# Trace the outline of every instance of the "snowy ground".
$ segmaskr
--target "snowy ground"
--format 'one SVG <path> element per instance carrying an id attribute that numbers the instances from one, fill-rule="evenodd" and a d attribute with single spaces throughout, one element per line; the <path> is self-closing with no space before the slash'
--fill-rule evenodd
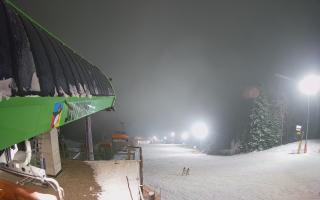
<path id="1" fill-rule="evenodd" d="M 211 156 L 194 152 L 192 149 L 188 149 L 178 145 L 143 145 L 144 157 L 144 182 L 159 191 L 161 187 L 162 200 L 303 200 L 320 200 L 320 141 L 309 141 L 309 154 L 294 154 L 297 144 L 295 143 L 271 149 L 266 151 L 232 156 Z M 183 167 L 190 167 L 190 176 L 185 176 L 177 175 L 182 172 Z"/>
<path id="2" fill-rule="evenodd" d="M 90 161 L 86 162 L 93 168 L 96 182 L 101 186 L 102 191 L 98 198 L 100 200 L 139 200 L 139 165 L 138 161 L 130 160 L 119 160 L 117 161 L 113 160 L 111 161 Z M 126 177 L 128 177 L 130 189 L 131 189 L 131 195 L 128 187 L 128 183 Z"/>

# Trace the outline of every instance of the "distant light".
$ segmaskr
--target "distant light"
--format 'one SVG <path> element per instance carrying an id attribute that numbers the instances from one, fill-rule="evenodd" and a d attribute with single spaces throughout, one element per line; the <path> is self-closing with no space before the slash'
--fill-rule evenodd
<path id="1" fill-rule="evenodd" d="M 301 125 L 296 125 L 296 131 L 301 131 L 302 127 Z"/>
<path id="2" fill-rule="evenodd" d="M 162 138 L 165 140 L 167 140 L 167 137 L 165 136 Z"/>
<path id="3" fill-rule="evenodd" d="M 175 137 L 175 132 L 171 132 L 171 137 Z"/>
<path id="4" fill-rule="evenodd" d="M 193 136 L 199 139 L 203 139 L 207 137 L 208 133 L 208 129 L 207 125 L 203 122 L 197 122 L 192 125 L 191 129 Z"/>
<path id="5" fill-rule="evenodd" d="M 187 132 L 183 132 L 181 135 L 181 139 L 185 141 L 186 140 L 189 138 L 189 134 Z"/>
<path id="6" fill-rule="evenodd" d="M 155 136 L 153 136 L 153 140 L 157 140 L 157 137 Z"/>
<path id="7" fill-rule="evenodd" d="M 314 74 L 310 74 L 303 78 L 299 83 L 298 87 L 300 91 L 304 94 L 309 95 L 316 95 L 320 90 L 320 76 Z"/>

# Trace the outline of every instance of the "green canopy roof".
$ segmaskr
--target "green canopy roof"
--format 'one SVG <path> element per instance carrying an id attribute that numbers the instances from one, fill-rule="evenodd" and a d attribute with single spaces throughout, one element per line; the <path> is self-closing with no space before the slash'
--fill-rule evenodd
<path id="1" fill-rule="evenodd" d="M 51 33 L 46 30 L 9 1 L 0 1 L 0 22 L 1 26 L 0 39 L 0 58 L 3 60 L 0 63 L 0 149 L 4 148 L 50 130 L 51 128 L 58 127 L 99 111 L 108 109 L 113 107 L 115 99 L 114 91 L 108 77 L 104 75 L 100 69 L 84 59 L 67 46 Z"/>

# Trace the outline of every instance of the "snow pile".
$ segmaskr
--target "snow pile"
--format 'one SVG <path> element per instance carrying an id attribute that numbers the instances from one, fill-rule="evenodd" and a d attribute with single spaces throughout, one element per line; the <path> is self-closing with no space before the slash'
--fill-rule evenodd
<path id="1" fill-rule="evenodd" d="M 143 145 L 144 157 L 144 172 L 145 184 L 154 188 L 159 192 L 161 187 L 162 200 L 241 200 L 254 200 L 258 199 L 269 200 L 299 200 L 304 199 L 308 200 L 319 199 L 320 185 L 320 153 L 318 153 L 320 148 L 320 141 L 316 140 L 309 140 L 308 154 L 295 154 L 298 144 L 294 143 L 278 147 L 264 151 L 232 156 L 212 156 L 196 153 L 191 149 L 187 149 L 180 145 Z M 183 167 L 190 168 L 190 176 L 180 176 Z"/>
<path id="2" fill-rule="evenodd" d="M 0 78 L 0 99 L 1 101 L 2 97 L 10 97 L 12 94 L 12 85 L 14 82 L 15 81 L 11 78 L 7 79 L 5 79 L 1 80 Z"/>

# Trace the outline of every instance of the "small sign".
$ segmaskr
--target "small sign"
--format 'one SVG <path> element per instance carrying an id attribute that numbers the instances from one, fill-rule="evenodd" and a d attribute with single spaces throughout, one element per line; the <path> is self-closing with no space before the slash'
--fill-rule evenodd
<path id="1" fill-rule="evenodd" d="M 55 128 L 59 127 L 60 123 L 60 121 L 62 113 L 63 107 L 63 103 L 59 102 L 58 102 L 54 104 L 53 113 L 52 115 L 51 128 Z"/>

